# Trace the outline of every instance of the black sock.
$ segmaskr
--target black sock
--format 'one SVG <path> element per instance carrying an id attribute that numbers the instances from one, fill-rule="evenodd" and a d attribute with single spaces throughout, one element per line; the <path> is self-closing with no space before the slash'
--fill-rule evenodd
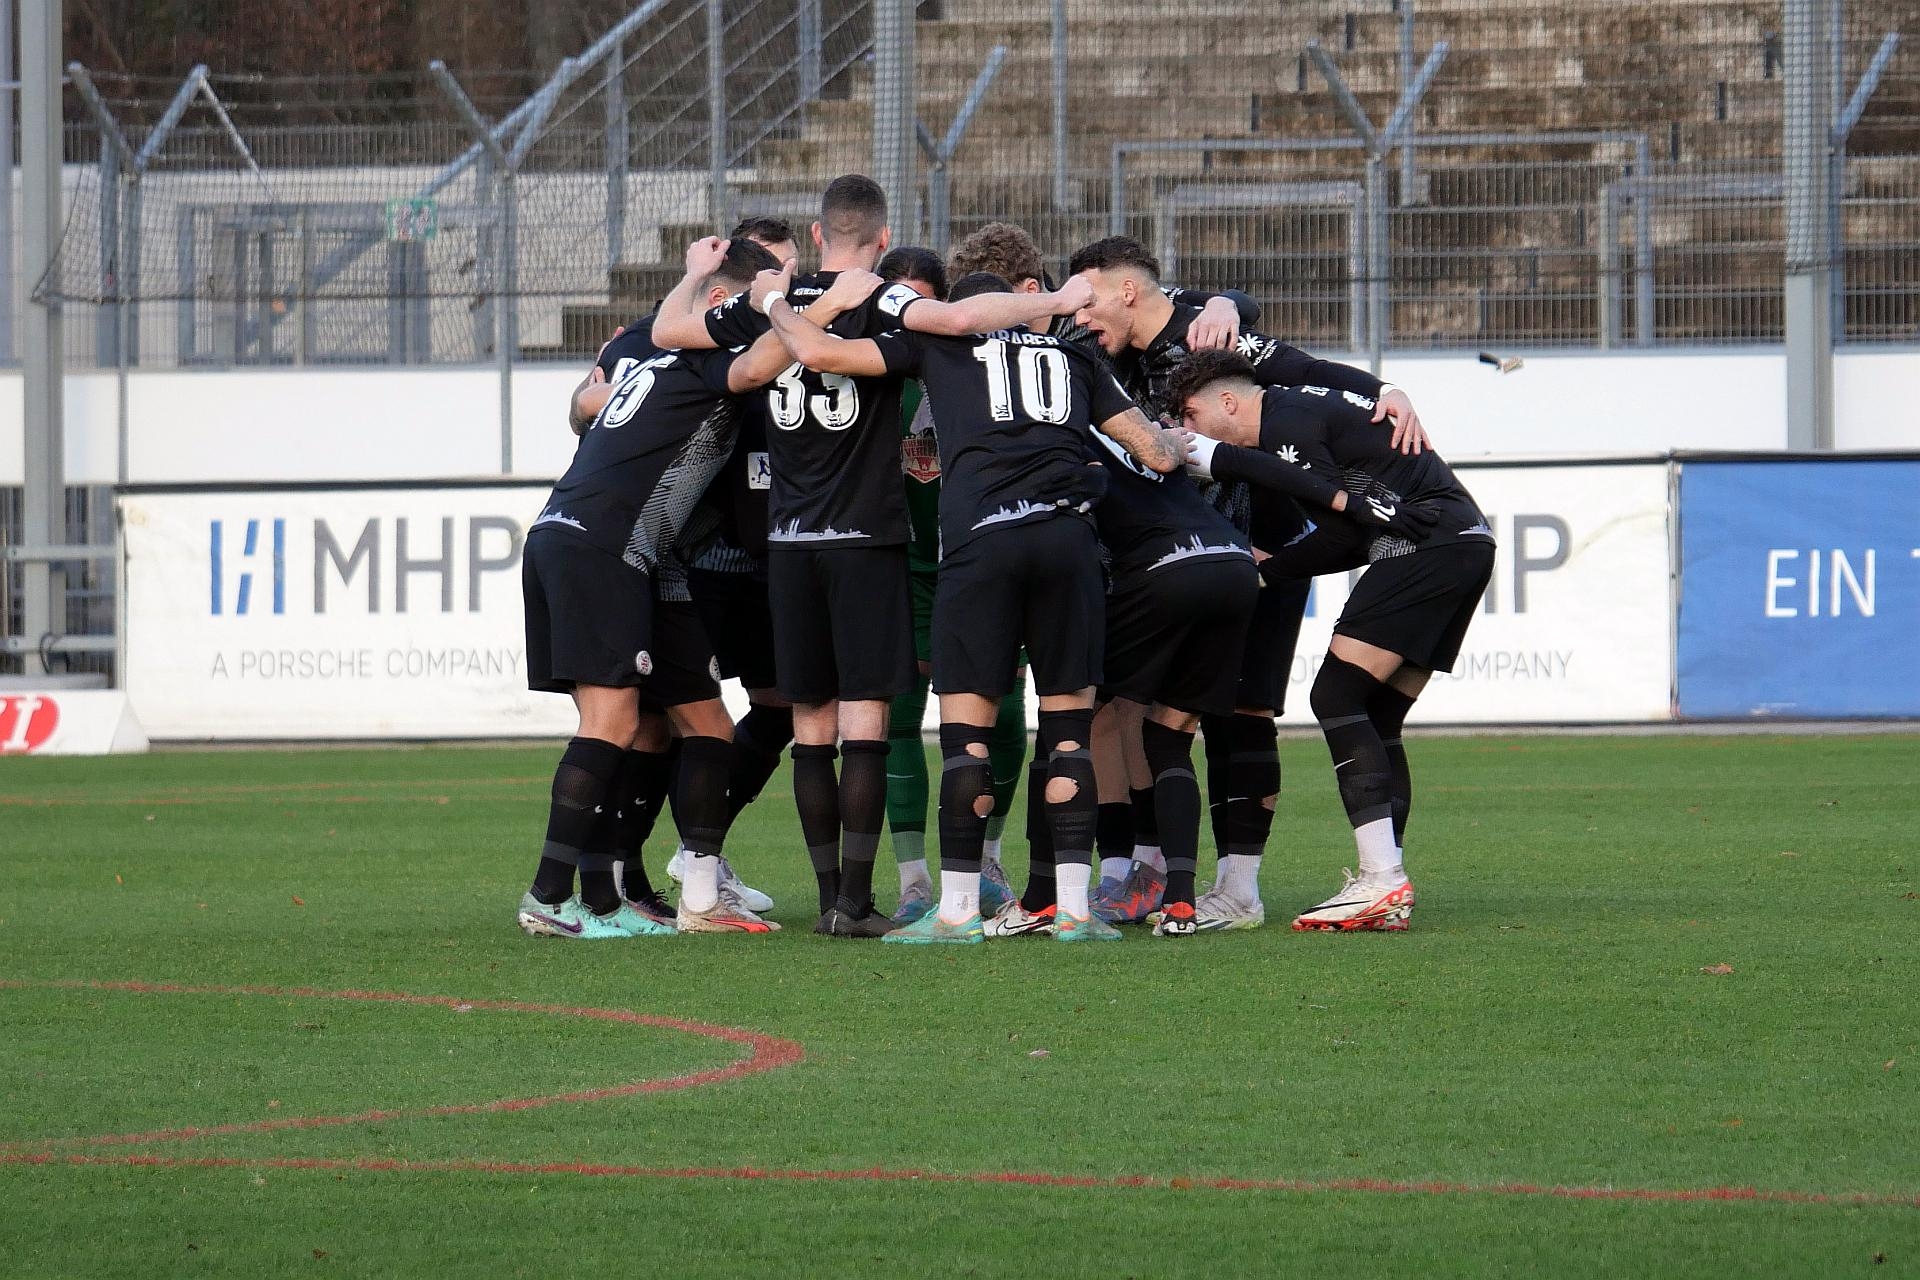
<path id="1" fill-rule="evenodd" d="M 841 826 L 841 863 L 835 903 L 844 911 L 857 917 L 871 907 L 873 872 L 885 819 L 887 778 L 886 764 L 891 745 L 886 740 L 849 740 L 842 742 L 839 787 L 839 810 Z"/>
<path id="2" fill-rule="evenodd" d="M 1228 845 L 1227 822 L 1228 803 L 1232 792 L 1229 782 L 1229 763 L 1234 747 L 1238 715 L 1203 715 L 1201 727 L 1206 766 L 1206 792 L 1209 822 L 1217 855 L 1225 855 Z"/>
<path id="3" fill-rule="evenodd" d="M 1366 712 L 1369 700 L 1382 685 L 1369 672 L 1328 654 L 1311 689 L 1311 703 L 1333 759 L 1339 791 L 1351 825 L 1356 828 L 1391 816 L 1391 772 L 1387 753 L 1379 733 Z"/>
<path id="4" fill-rule="evenodd" d="M 582 867 L 584 891 L 587 869 L 582 865 L 583 855 L 591 845 L 626 751 L 610 742 L 577 736 L 569 741 L 557 766 L 552 783 L 547 833 L 532 891 L 541 902 L 553 906 L 571 894 L 574 867 Z M 611 880 L 610 864 L 606 876 Z"/>
<path id="5" fill-rule="evenodd" d="M 1096 850 L 1099 858 L 1131 858 L 1135 835 L 1134 810 L 1130 802 L 1112 802 L 1098 804 L 1096 823 Z"/>
<path id="6" fill-rule="evenodd" d="M 736 816 L 759 795 L 779 765 L 781 756 L 792 739 L 792 709 L 753 704 L 735 728 L 728 786 L 729 815 Z"/>
<path id="7" fill-rule="evenodd" d="M 629 900 L 639 900 L 652 896 L 654 891 L 644 863 L 644 847 L 656 823 L 666 793 L 669 776 L 667 753 L 631 750 L 626 753 L 613 789 L 614 817 L 611 851 L 615 859 L 623 863 L 624 893 Z"/>
<path id="8" fill-rule="evenodd" d="M 1039 748 L 1048 760 L 1048 783 L 1042 791 L 1051 825 L 1056 863 L 1091 864 L 1097 823 L 1096 786 L 1089 747 L 1093 714 L 1091 709 L 1065 711 L 1039 712 Z M 1050 798 L 1056 780 L 1071 783 L 1071 793 L 1057 801 Z"/>
<path id="9" fill-rule="evenodd" d="M 1131 843 L 1136 845 L 1159 847 L 1160 837 L 1153 786 L 1142 788 L 1129 788 L 1129 805 L 1131 813 Z"/>
<path id="10" fill-rule="evenodd" d="M 1380 734 L 1389 762 L 1392 818 L 1396 844 L 1403 845 L 1411 804 L 1411 776 L 1402 736 L 1405 719 L 1417 700 L 1384 683 L 1368 702 L 1369 717 Z"/>
<path id="11" fill-rule="evenodd" d="M 838 784 L 835 774 L 836 749 L 833 745 L 813 744 L 795 744 L 792 748 L 794 794 L 803 838 L 817 881 L 821 913 L 833 907 L 838 894 L 840 875 L 840 822 Z"/>
<path id="12" fill-rule="evenodd" d="M 1271 830 L 1281 780 L 1277 743 L 1277 730 L 1273 719 L 1265 715 L 1235 714 L 1222 733 L 1221 790 L 1210 795 L 1215 805 L 1217 851 L 1221 855 L 1262 856 Z"/>
<path id="13" fill-rule="evenodd" d="M 696 736 L 683 739 L 679 769 L 675 789 L 675 813 L 681 843 L 690 856 L 716 857 L 721 854 L 730 820 L 727 804 L 727 781 L 732 752 L 731 741 L 718 737 Z"/>
<path id="14" fill-rule="evenodd" d="M 981 872 L 987 816 L 978 812 L 980 799 L 992 795 L 991 763 L 986 749 L 991 736 L 991 728 L 944 721 L 938 731 L 943 762 L 938 800 L 939 858 L 942 872 L 977 873 Z M 977 754 L 969 749 L 976 746 L 982 749 Z"/>
<path id="15" fill-rule="evenodd" d="M 1194 902 L 1201 803 L 1198 782 L 1192 767 L 1193 732 L 1176 730 L 1149 719 L 1142 726 L 1143 744 L 1150 773 L 1153 777 L 1159 832 L 1167 865 L 1166 902 Z"/>
<path id="16" fill-rule="evenodd" d="M 1044 752 L 1037 751 L 1028 768 L 1026 828 L 1030 857 L 1027 883 L 1021 897 L 1021 906 L 1031 914 L 1056 905 L 1057 884 L 1054 868 L 1053 842 L 1044 799 L 1044 792 L 1049 772 Z"/>

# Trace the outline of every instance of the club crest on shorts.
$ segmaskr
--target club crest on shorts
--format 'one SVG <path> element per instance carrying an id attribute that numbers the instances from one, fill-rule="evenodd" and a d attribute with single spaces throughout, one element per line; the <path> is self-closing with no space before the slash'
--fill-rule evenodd
<path id="1" fill-rule="evenodd" d="M 649 651 L 641 650 L 636 653 L 634 660 L 635 668 L 639 675 L 646 676 L 652 674 L 654 664 Z"/>
<path id="2" fill-rule="evenodd" d="M 722 673 L 716 656 L 709 658 L 709 673 L 711 678 L 715 684 L 721 683 L 723 679 Z"/>
<path id="3" fill-rule="evenodd" d="M 904 437 L 901 444 L 902 468 L 907 477 L 921 484 L 927 484 L 939 480 L 941 473 L 937 444 L 931 434 L 919 433 Z"/>

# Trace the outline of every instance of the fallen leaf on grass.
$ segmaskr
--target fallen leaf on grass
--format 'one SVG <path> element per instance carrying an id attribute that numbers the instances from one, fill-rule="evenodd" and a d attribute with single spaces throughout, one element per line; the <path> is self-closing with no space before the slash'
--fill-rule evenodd
<path id="1" fill-rule="evenodd" d="M 327 1251 L 317 1248 L 312 1250 L 312 1257 L 316 1260 L 324 1260 L 329 1256 Z"/>
<path id="2" fill-rule="evenodd" d="M 305 904 L 303 899 L 296 895 L 291 898 L 293 905 L 305 907 Z"/>
<path id="3" fill-rule="evenodd" d="M 1739 1117 L 1733 1117 L 1723 1122 L 1723 1127 L 1734 1128 L 1742 1126 L 1745 1121 Z"/>
<path id="4" fill-rule="evenodd" d="M 1700 972 L 1704 974 L 1719 976 L 1732 975 L 1735 971 L 1733 966 L 1722 963 L 1701 967 Z"/>
<path id="5" fill-rule="evenodd" d="M 123 885 L 124 883 L 122 876 L 118 874 L 115 874 L 114 878 L 116 885 Z"/>
<path id="6" fill-rule="evenodd" d="M 1891 1071 L 1896 1065 L 1896 1059 L 1888 1059 L 1883 1065 L 1883 1071 Z"/>
<path id="7" fill-rule="evenodd" d="M 154 822 L 156 819 L 156 815 L 152 814 L 146 814 L 143 821 L 150 822 Z"/>
<path id="8" fill-rule="evenodd" d="M 1043 1047 L 1029 1051 L 1028 1056 L 1035 1059 L 1042 1059 L 1050 1057 L 1049 1051 Z"/>
<path id="9" fill-rule="evenodd" d="M 1785 858 L 1797 858 L 1801 855 L 1795 851 L 1781 851 L 1778 856 Z"/>
<path id="10" fill-rule="evenodd" d="M 469 1003 L 463 1003 L 454 1006 L 454 1012 L 462 1014 L 469 1013 L 473 1011 L 474 1006 Z"/>
<path id="11" fill-rule="evenodd" d="M 267 1103 L 268 1110 L 277 1110 L 281 1105 L 280 1100 L 276 1099 L 270 1099 Z"/>

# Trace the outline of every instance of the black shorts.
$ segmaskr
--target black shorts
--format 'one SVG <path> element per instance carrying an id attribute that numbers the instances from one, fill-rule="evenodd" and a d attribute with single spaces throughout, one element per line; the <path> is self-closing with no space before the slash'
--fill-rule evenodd
<path id="1" fill-rule="evenodd" d="M 1311 579 L 1262 583 L 1246 633 L 1246 641 L 1239 662 L 1239 678 L 1235 701 L 1237 708 L 1283 712 L 1304 613 L 1312 586 Z"/>
<path id="2" fill-rule="evenodd" d="M 719 697 L 718 676 L 705 632 L 690 605 L 657 603 L 649 577 L 612 554 L 565 535 L 535 531 L 526 538 L 522 573 L 529 689 L 569 694 L 578 685 L 640 689 L 645 704 L 669 707 Z"/>
<path id="3" fill-rule="evenodd" d="M 1100 692 L 1103 698 L 1119 697 L 1143 704 L 1159 703 L 1183 712 L 1222 716 L 1235 710 L 1245 636 L 1260 591 L 1258 574 L 1250 558 L 1225 558 L 1177 563 L 1117 584 L 1107 603 L 1106 680 Z"/>
<path id="4" fill-rule="evenodd" d="M 1473 615 L 1477 612 L 1493 571 L 1495 551 L 1492 542 L 1472 541 L 1445 544 L 1375 562 L 1363 572 L 1334 627 L 1334 632 L 1394 653 L 1412 665 L 1436 671 L 1451 672 Z"/>
<path id="5" fill-rule="evenodd" d="M 933 621 L 932 686 L 936 693 L 968 693 L 999 699 L 1013 690 L 1023 643 L 1036 687 L 1041 696 L 1078 692 L 1101 682 L 1104 644 L 1104 586 L 1097 539 L 1091 522 L 1079 515 L 1063 514 L 978 535 L 942 560 L 937 579 Z"/>
<path id="6" fill-rule="evenodd" d="M 745 689 L 771 689 L 777 682 L 768 580 L 764 574 L 688 569 L 687 574 L 690 596 L 714 649 L 721 678 L 738 679 Z"/>
<path id="7" fill-rule="evenodd" d="M 800 704 L 891 699 L 913 687 L 918 675 L 913 651 L 906 551 L 904 546 L 806 548 L 775 547 L 769 554 L 769 601 L 772 612 L 777 691 L 785 698 Z"/>

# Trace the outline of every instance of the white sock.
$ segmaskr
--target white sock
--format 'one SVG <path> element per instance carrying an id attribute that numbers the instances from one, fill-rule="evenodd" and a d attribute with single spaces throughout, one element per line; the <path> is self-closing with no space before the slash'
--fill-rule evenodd
<path id="1" fill-rule="evenodd" d="M 703 912 L 712 909 L 718 902 L 720 859 L 717 855 L 706 856 L 689 853 L 685 859 L 681 901 L 690 911 Z"/>
<path id="2" fill-rule="evenodd" d="M 1123 880 L 1131 867 L 1131 858 L 1101 858 L 1099 872 L 1101 879 Z"/>
<path id="3" fill-rule="evenodd" d="M 983 862 L 998 864 L 1001 859 L 1001 838 L 986 839 L 983 844 Z"/>
<path id="4" fill-rule="evenodd" d="M 898 862 L 898 866 L 901 892 L 905 894 L 914 887 L 923 886 L 930 890 L 932 883 L 926 858 Z"/>
<path id="5" fill-rule="evenodd" d="M 963 873 L 943 870 L 941 876 L 941 899 L 937 914 L 944 923 L 960 924 L 978 913 L 980 873 Z"/>
<path id="6" fill-rule="evenodd" d="M 1252 904 L 1260 902 L 1258 878 L 1262 857 L 1258 855 L 1225 855 L 1220 860 L 1220 875 L 1218 887 L 1242 903 Z"/>
<path id="7" fill-rule="evenodd" d="M 1056 866 L 1057 911 L 1079 918 L 1087 918 L 1090 914 L 1088 895 L 1092 869 L 1088 863 L 1061 863 Z"/>
<path id="8" fill-rule="evenodd" d="M 1160 846 L 1146 846 L 1136 845 L 1134 851 L 1134 859 L 1152 867 L 1163 875 L 1168 871 L 1166 862 Z"/>
<path id="9" fill-rule="evenodd" d="M 1360 878 L 1367 880 L 1396 882 L 1404 877 L 1400 851 L 1395 843 L 1391 818 L 1379 818 L 1354 829 L 1358 854 Z"/>

